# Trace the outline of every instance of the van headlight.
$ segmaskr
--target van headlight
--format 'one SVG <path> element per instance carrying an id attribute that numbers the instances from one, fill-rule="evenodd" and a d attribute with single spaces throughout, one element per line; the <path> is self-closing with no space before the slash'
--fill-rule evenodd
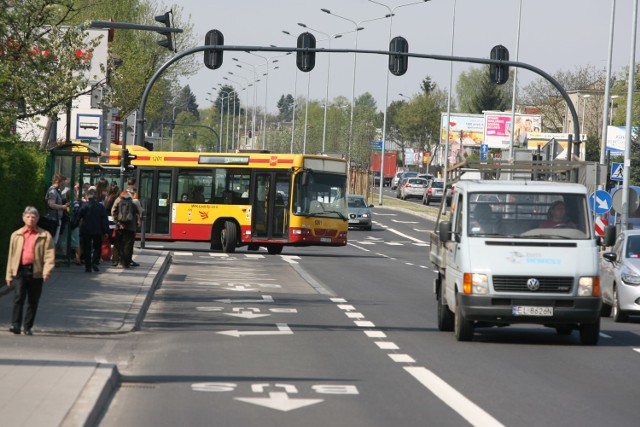
<path id="1" fill-rule="evenodd" d="M 481 295 L 488 294 L 489 289 L 488 286 L 488 277 L 486 274 L 470 273 L 465 273 L 463 277 L 463 290 L 465 294 L 474 294 Z"/>
<path id="2" fill-rule="evenodd" d="M 578 284 L 578 291 L 577 295 L 583 297 L 589 297 L 593 296 L 595 297 L 600 296 L 600 291 L 599 276 L 595 276 L 591 277 L 580 277 Z"/>

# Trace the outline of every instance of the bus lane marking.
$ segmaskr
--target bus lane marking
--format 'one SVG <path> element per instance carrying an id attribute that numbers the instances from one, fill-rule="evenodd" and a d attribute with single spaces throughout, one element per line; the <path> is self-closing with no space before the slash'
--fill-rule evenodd
<path id="1" fill-rule="evenodd" d="M 239 303 L 273 303 L 274 301 L 273 297 L 269 295 L 263 295 L 261 299 L 222 299 L 214 300 L 217 302 L 226 303 L 224 304 Z"/>
<path id="2" fill-rule="evenodd" d="M 275 323 L 278 330 L 252 331 L 229 330 L 216 332 L 220 334 L 240 338 L 246 336 L 261 336 L 284 335 L 293 335 L 293 331 L 290 329 L 286 323 Z"/>

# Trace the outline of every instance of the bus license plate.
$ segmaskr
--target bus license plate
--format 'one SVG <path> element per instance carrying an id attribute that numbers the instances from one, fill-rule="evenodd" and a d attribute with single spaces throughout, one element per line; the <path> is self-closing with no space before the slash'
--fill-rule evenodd
<path id="1" fill-rule="evenodd" d="M 524 306 L 513 306 L 512 311 L 513 315 L 518 316 L 541 316 L 545 317 L 549 316 L 553 316 L 553 307 Z"/>
<path id="2" fill-rule="evenodd" d="M 320 238 L 320 242 L 325 243 L 331 243 L 331 238 L 322 237 L 324 238 Z"/>

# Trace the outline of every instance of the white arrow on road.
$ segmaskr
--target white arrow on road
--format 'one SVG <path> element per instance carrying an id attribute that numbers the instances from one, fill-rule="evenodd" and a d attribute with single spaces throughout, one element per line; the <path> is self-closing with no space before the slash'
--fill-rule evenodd
<path id="1" fill-rule="evenodd" d="M 233 398 L 236 400 L 286 412 L 319 403 L 323 401 L 323 399 L 314 399 L 290 398 L 286 392 L 270 392 L 268 398 L 238 398 L 240 397 Z"/>
<path id="2" fill-rule="evenodd" d="M 234 313 L 224 313 L 225 315 L 243 318 L 250 319 L 260 318 L 263 317 L 270 316 L 270 314 L 260 314 L 260 309 L 256 308 L 248 308 L 244 309 L 243 307 L 233 309 Z"/>
<path id="3" fill-rule="evenodd" d="M 231 336 L 235 337 L 252 336 L 280 335 L 292 335 L 293 333 L 286 323 L 277 323 L 276 325 L 278 329 L 277 331 L 249 331 L 229 330 L 225 331 L 217 332 L 219 334 Z"/>
<path id="4" fill-rule="evenodd" d="M 216 302 L 227 303 L 225 304 L 234 303 L 262 303 L 264 302 L 273 303 L 274 301 L 271 295 L 263 295 L 262 299 L 224 299 L 216 300 Z"/>

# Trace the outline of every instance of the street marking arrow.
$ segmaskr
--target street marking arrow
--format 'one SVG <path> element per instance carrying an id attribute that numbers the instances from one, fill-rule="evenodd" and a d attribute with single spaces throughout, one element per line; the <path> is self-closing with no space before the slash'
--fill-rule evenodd
<path id="1" fill-rule="evenodd" d="M 243 318 L 249 319 L 253 319 L 258 318 L 270 316 L 270 314 L 260 314 L 260 309 L 256 308 L 252 308 L 250 307 L 245 309 L 242 307 L 232 309 L 235 313 L 224 313 L 225 315 Z"/>
<path id="2" fill-rule="evenodd" d="M 273 303 L 274 301 L 273 297 L 269 295 L 263 295 L 262 299 L 224 299 L 216 300 L 216 302 L 227 303 L 225 304 L 234 303 L 265 303 L 263 302 Z"/>
<path id="3" fill-rule="evenodd" d="M 276 325 L 278 329 L 277 331 L 246 331 L 232 330 L 217 332 L 219 334 L 231 336 L 236 337 L 250 336 L 273 335 L 292 335 L 293 333 L 286 323 L 277 323 Z"/>
<path id="4" fill-rule="evenodd" d="M 290 398 L 286 392 L 270 392 L 268 398 L 238 398 L 240 397 L 233 398 L 236 400 L 286 412 L 319 403 L 323 401 L 323 399 L 314 399 Z"/>

